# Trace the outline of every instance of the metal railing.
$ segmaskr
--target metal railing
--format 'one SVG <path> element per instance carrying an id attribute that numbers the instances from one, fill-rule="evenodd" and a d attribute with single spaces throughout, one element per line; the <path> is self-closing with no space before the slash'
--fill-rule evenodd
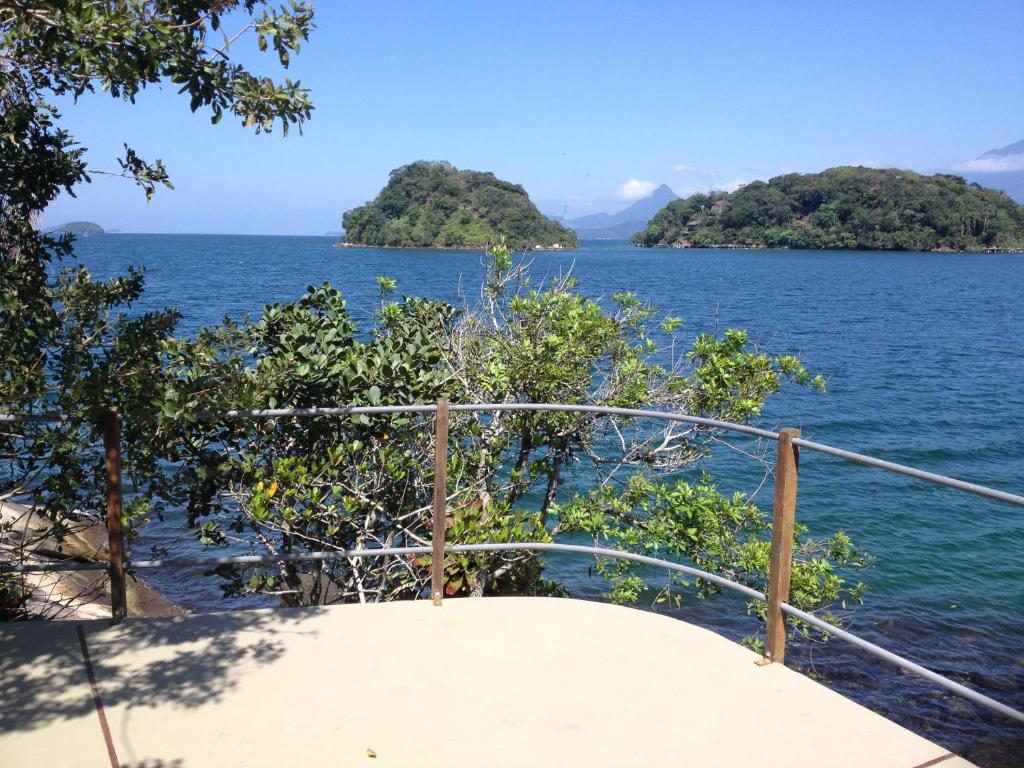
<path id="1" fill-rule="evenodd" d="M 119 414 L 112 407 L 103 414 L 109 563 L 55 563 L 0 565 L 0 572 L 32 572 L 90 570 L 110 570 L 112 621 L 116 624 L 127 615 L 125 580 L 126 570 L 179 567 L 208 567 L 230 564 L 262 564 L 431 554 L 431 598 L 436 606 L 444 600 L 444 554 L 489 551 L 553 551 L 623 559 L 700 578 L 753 599 L 767 602 L 764 663 L 785 662 L 786 616 L 793 617 L 1008 718 L 1024 723 L 1024 713 L 788 604 L 793 552 L 793 537 L 799 470 L 799 452 L 802 448 L 1024 508 L 1023 496 L 802 439 L 798 429 L 784 428 L 777 432 L 708 418 L 658 411 L 583 405 L 523 403 L 481 404 L 450 404 L 442 398 L 436 404 L 235 410 L 196 414 L 202 420 L 398 414 L 405 413 L 435 414 L 435 463 L 432 542 L 430 546 L 321 551 L 265 556 L 260 555 L 125 561 L 121 519 L 122 503 Z M 449 413 L 490 411 L 569 412 L 688 423 L 773 440 L 777 442 L 770 568 L 767 594 L 698 568 L 625 551 L 554 542 L 515 542 L 472 544 L 446 544 L 445 531 Z M 60 414 L 0 414 L 0 423 L 21 421 L 56 422 L 67 420 Z"/>

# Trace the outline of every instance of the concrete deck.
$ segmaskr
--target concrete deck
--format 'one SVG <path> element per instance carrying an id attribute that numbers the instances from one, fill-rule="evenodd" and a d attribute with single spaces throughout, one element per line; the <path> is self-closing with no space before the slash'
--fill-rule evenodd
<path id="1" fill-rule="evenodd" d="M 968 766 L 968 762 L 780 665 L 757 666 L 757 655 L 710 632 L 673 619 L 631 609 L 580 601 L 531 598 L 448 599 L 440 608 L 424 602 L 293 610 L 262 610 L 127 621 L 115 628 L 103 621 L 0 625 L 0 766 L 134 766 L 150 768 L 217 766 L 651 766 L 656 765 L 914 768 Z M 90 686 L 80 629 L 102 703 L 98 709 Z M 105 740 L 100 711 L 109 725 L 110 747 Z"/>

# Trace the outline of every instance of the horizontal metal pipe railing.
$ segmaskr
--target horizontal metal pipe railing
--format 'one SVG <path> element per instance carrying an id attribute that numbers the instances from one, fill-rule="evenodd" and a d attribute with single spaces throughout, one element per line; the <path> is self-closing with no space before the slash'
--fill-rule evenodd
<path id="1" fill-rule="evenodd" d="M 652 567 L 678 572 L 710 582 L 749 598 L 763 601 L 767 599 L 764 593 L 716 574 L 698 568 L 635 553 L 592 546 L 547 542 L 503 542 L 444 546 L 445 553 L 461 553 L 507 551 L 548 551 L 581 554 L 632 561 Z M 784 612 L 900 668 L 917 675 L 955 694 L 1024 724 L 1024 713 L 879 646 L 783 602 L 782 607 Z M 254 555 L 131 561 L 125 565 L 130 569 L 185 568 L 213 567 L 223 565 L 251 565 L 303 561 L 328 561 L 348 559 L 432 554 L 431 546 L 415 546 L 297 553 L 278 555 Z M 51 567 L 58 564 L 40 564 L 1 570 L 33 571 L 70 569 Z"/>
<path id="2" fill-rule="evenodd" d="M 779 439 L 779 433 L 750 426 L 690 415 L 658 411 L 586 405 L 523 403 L 498 403 L 494 404 L 452 404 L 448 409 L 457 412 L 518 411 L 539 412 L 574 412 L 642 419 L 656 419 L 726 430 L 765 439 Z M 739 583 L 697 568 L 624 551 L 551 542 L 531 543 L 500 543 L 444 546 L 444 552 L 507 551 L 513 550 L 556 551 L 611 557 L 684 573 L 758 600 L 767 600 L 765 594 Z M 1023 713 L 783 602 L 781 606 L 784 612 L 897 666 L 931 681 L 958 695 L 1023 723 Z M 236 556 L 132 561 L 124 566 L 137 569 L 173 567 L 207 567 L 232 564 L 263 564 L 296 561 L 324 561 L 355 558 L 429 554 L 434 550 L 429 546 L 312 552 L 272 556 Z M 1019 506 L 1024 506 L 1024 497 L 973 483 L 856 453 L 801 438 L 793 438 L 794 445 L 838 458 Z M 437 411 L 437 404 L 399 406 L 359 406 L 316 408 L 250 409 L 197 413 L 196 417 L 203 420 L 247 418 L 256 419 L 295 417 L 432 413 Z M 18 565 L 0 565 L 0 572 L 18 573 L 108 569 L 107 563 L 33 563 Z M 39 414 L 0 414 L 0 422 L 61 422 L 69 420 L 62 414 L 43 413 Z"/>
<path id="3" fill-rule="evenodd" d="M 796 446 L 849 461 L 922 480 L 943 486 L 1018 506 L 1024 506 L 1024 496 L 1019 495 L 935 473 L 929 472 L 912 467 L 833 447 L 828 445 L 796 437 L 793 442 Z"/>
<path id="4" fill-rule="evenodd" d="M 65 571 L 97 571 L 109 569 L 109 564 L 104 562 L 57 561 L 55 562 L 11 564 L 4 563 L 0 565 L 0 573 L 39 573 Z"/>
<path id="5" fill-rule="evenodd" d="M 952 680 L 944 676 L 849 632 L 824 621 L 787 603 L 782 603 L 782 610 L 789 615 L 798 618 L 822 631 L 841 639 L 875 656 L 932 682 L 963 698 L 967 699 L 1024 724 L 1024 713 Z"/>
<path id="6" fill-rule="evenodd" d="M 691 415 L 658 411 L 577 404 L 515 403 L 491 403 L 487 404 L 449 404 L 450 412 L 493 412 L 497 411 L 560 412 L 575 412 L 634 418 L 646 418 L 693 424 L 732 431 L 768 439 L 777 439 L 779 433 L 746 425 Z M 405 413 L 434 413 L 438 407 L 433 404 L 405 406 L 361 406 L 326 408 L 298 408 L 231 410 L 222 412 L 203 411 L 196 414 L 197 418 L 204 420 L 247 418 L 262 419 L 294 416 L 303 417 L 315 416 L 378 415 Z"/>
<path id="7" fill-rule="evenodd" d="M 57 423 L 69 421 L 69 416 L 60 413 L 44 412 L 42 413 L 12 414 L 4 414 L 0 413 L 0 423 L 31 422 L 48 422 Z"/>
<path id="8" fill-rule="evenodd" d="M 504 551 L 551 551 L 606 556 L 638 562 L 649 566 L 668 568 L 714 583 L 754 599 L 766 600 L 764 593 L 704 570 L 647 556 L 624 551 L 589 546 L 551 542 L 502 542 L 492 543 L 445 545 L 445 553 L 462 553 Z M 429 546 L 327 551 L 270 556 L 230 556 L 218 558 L 195 558 L 160 560 L 130 561 L 125 567 L 135 569 L 174 567 L 206 567 L 228 564 L 270 563 L 296 561 L 324 561 L 366 557 L 400 556 L 423 554 L 430 554 L 433 549 Z"/>
<path id="9" fill-rule="evenodd" d="M 525 403 L 497 403 L 493 404 L 451 404 L 448 409 L 453 412 L 520 411 L 537 412 L 575 412 L 689 423 L 772 440 L 778 439 L 780 433 L 746 425 L 684 414 L 640 409 L 630 409 L 588 405 Z M 801 438 L 792 440 L 796 446 L 846 460 L 1018 506 L 1024 507 L 1024 496 L 854 452 Z M 219 412 L 207 411 L 197 412 L 196 417 L 201 420 L 234 419 L 246 418 L 261 419 L 296 417 L 363 415 L 383 415 L 403 413 L 434 413 L 438 407 L 433 404 L 394 406 L 356 406 L 317 408 L 240 409 Z M 68 420 L 65 415 L 53 413 L 35 414 L 0 414 L 0 423 L 24 421 L 41 422 L 59 422 Z"/>

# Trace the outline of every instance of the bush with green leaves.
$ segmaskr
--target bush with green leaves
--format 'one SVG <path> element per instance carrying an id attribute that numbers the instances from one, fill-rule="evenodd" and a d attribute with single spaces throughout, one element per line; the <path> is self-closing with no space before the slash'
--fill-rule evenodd
<path id="1" fill-rule="evenodd" d="M 261 316 L 203 331 L 194 339 L 169 342 L 160 417 L 146 450 L 162 459 L 168 483 L 162 502 L 183 504 L 203 543 L 217 545 L 239 542 L 272 554 L 313 550 L 400 546 L 416 542 L 430 508 L 433 459 L 432 435 L 411 415 L 300 418 L 201 420 L 195 414 L 244 407 L 274 408 L 432 402 L 447 388 L 439 343 L 449 332 L 457 312 L 444 303 L 412 298 L 383 307 L 368 338 L 360 339 L 346 304 L 334 288 L 311 288 L 296 302 L 266 307 Z M 230 594 L 252 589 L 281 591 L 289 602 L 312 603 L 349 599 L 389 599 L 416 593 L 419 578 L 409 563 L 363 563 L 347 560 L 307 565 L 293 564 L 252 574 L 239 569 L 221 569 Z"/>
<path id="2" fill-rule="evenodd" d="M 251 421 L 194 419 L 193 414 L 242 407 L 258 408 L 430 403 L 443 394 L 455 402 L 596 404 L 622 408 L 648 408 L 742 422 L 753 419 L 785 382 L 822 386 L 794 356 L 761 353 L 740 330 L 698 337 L 686 350 L 681 325 L 625 292 L 603 302 L 582 294 L 571 274 L 532 284 L 527 264 L 515 265 L 508 247 L 492 248 L 478 301 L 459 308 L 423 299 L 390 300 L 394 278 L 379 279 L 382 301 L 373 326 L 360 333 L 334 288 L 313 288 L 298 302 L 268 307 L 260 318 L 206 330 L 195 340 L 169 343 L 163 412 L 152 449 L 174 468 L 175 489 L 202 541 L 211 545 L 234 544 L 273 554 L 429 544 L 431 536 L 433 419 L 409 415 L 293 418 Z M 446 539 L 453 543 L 544 541 L 586 534 L 597 544 L 689 562 L 762 589 L 767 576 L 770 522 L 748 499 L 722 496 L 708 478 L 695 486 L 679 478 L 724 438 L 717 430 L 700 425 L 618 418 L 588 412 L 452 412 L 448 464 Z M 276 593 L 292 604 L 382 600 L 426 594 L 429 557 L 327 561 L 218 569 L 228 593 Z M 444 567 L 446 594 L 557 594 L 565 589 L 546 580 L 542 560 L 528 552 L 449 555 Z M 793 603 L 810 611 L 860 597 L 861 585 L 848 583 L 842 567 L 863 564 L 842 532 L 822 541 L 810 540 L 800 527 L 795 540 Z M 628 563 L 598 561 L 598 572 L 610 580 L 610 596 L 617 601 L 638 600 L 646 587 Z M 697 595 L 711 594 L 711 585 L 699 583 Z"/>
<path id="3" fill-rule="evenodd" d="M 706 473 L 695 484 L 684 479 L 664 480 L 639 471 L 629 476 L 622 489 L 606 485 L 577 495 L 557 509 L 563 531 L 585 533 L 599 547 L 624 550 L 685 563 L 765 592 L 771 552 L 771 520 L 742 494 L 723 495 Z M 870 561 L 866 554 L 855 549 L 849 537 L 841 531 L 824 540 L 806 537 L 806 526 L 796 525 L 794 533 L 794 555 L 788 603 L 807 612 L 825 609 L 825 620 L 839 622 L 831 607 L 846 609 L 849 602 L 860 602 L 866 586 L 859 582 L 851 584 L 841 571 L 862 567 Z M 598 557 L 596 571 L 610 582 L 608 597 L 616 603 L 636 602 L 649 588 L 635 562 Z M 720 586 L 698 578 L 694 586 L 686 576 L 670 570 L 667 580 L 657 591 L 653 603 L 679 605 L 683 595 L 677 588 L 695 586 L 697 596 L 702 598 L 720 592 Z M 752 600 L 749 610 L 764 619 L 765 603 Z M 803 632 L 808 627 L 796 622 Z"/>

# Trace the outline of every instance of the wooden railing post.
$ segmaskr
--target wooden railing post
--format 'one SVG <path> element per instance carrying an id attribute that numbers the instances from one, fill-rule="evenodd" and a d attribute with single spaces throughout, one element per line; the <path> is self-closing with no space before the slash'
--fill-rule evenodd
<path id="1" fill-rule="evenodd" d="M 798 478 L 799 448 L 793 444 L 793 439 L 800 436 L 800 429 L 785 428 L 780 430 L 778 441 L 771 548 L 767 602 L 767 635 L 764 658 L 766 662 L 785 663 L 786 619 L 780 605 L 788 600 L 792 567 L 796 499 Z"/>
<path id="2" fill-rule="evenodd" d="M 446 507 L 449 411 L 447 398 L 439 398 L 437 402 L 435 444 L 435 464 L 433 510 L 432 556 L 431 579 L 431 595 L 434 605 L 441 606 L 444 589 L 444 552 L 446 529 Z"/>
<path id="3" fill-rule="evenodd" d="M 111 596 L 112 623 L 117 624 L 127 616 L 127 605 L 124 563 L 124 538 L 122 524 L 121 442 L 120 418 L 116 408 L 110 407 L 103 414 L 103 424 L 105 459 L 106 493 L 106 523 L 108 535 L 110 586 Z"/>

